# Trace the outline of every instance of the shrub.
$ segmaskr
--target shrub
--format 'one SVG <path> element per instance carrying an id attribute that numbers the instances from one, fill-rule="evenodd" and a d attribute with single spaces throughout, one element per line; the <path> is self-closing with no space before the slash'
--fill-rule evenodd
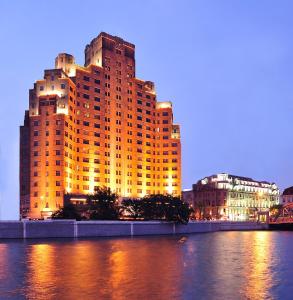
<path id="1" fill-rule="evenodd" d="M 72 204 L 66 204 L 64 207 L 57 211 L 52 214 L 52 219 L 72 219 L 81 220 L 81 215 L 77 212 L 76 207 Z"/>

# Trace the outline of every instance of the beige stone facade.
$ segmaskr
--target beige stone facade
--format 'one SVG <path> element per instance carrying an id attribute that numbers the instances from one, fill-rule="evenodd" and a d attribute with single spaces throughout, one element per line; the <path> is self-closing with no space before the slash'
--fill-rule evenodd
<path id="1" fill-rule="evenodd" d="M 218 174 L 206 177 L 194 184 L 191 190 L 182 191 L 182 199 L 192 205 L 195 211 L 196 218 L 219 219 L 235 221 L 256 220 L 257 218 L 257 214 L 261 212 L 268 212 L 270 207 L 279 203 L 280 192 L 276 184 L 263 181 L 257 181 L 250 178 L 232 175 L 224 173 Z"/>

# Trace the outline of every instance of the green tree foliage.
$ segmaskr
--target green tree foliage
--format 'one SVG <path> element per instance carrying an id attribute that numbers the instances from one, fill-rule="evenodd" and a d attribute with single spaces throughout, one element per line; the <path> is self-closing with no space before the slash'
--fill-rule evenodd
<path id="1" fill-rule="evenodd" d="M 187 224 L 192 211 L 188 204 L 182 201 L 178 197 L 174 197 L 171 195 L 164 195 L 159 194 L 155 195 L 146 196 L 140 200 L 134 200 L 128 199 L 123 201 L 121 207 L 123 214 L 132 218 L 136 219 L 138 218 L 146 220 L 161 220 L 177 222 Z"/>
<path id="2" fill-rule="evenodd" d="M 72 204 L 66 204 L 64 207 L 57 211 L 52 214 L 52 219 L 72 219 L 81 220 L 81 216 L 76 209 L 76 207 Z"/>
<path id="3" fill-rule="evenodd" d="M 273 219 L 273 220 L 277 220 L 277 219 L 282 213 L 283 205 L 281 204 L 276 204 L 270 207 L 270 214 Z"/>
<path id="4" fill-rule="evenodd" d="M 120 209 L 120 210 L 123 215 L 132 219 L 139 219 L 143 218 L 143 211 L 141 203 L 141 200 L 133 199 L 124 199 L 121 204 Z"/>
<path id="5" fill-rule="evenodd" d="M 175 197 L 171 195 L 165 195 L 159 194 L 146 196 L 140 200 L 136 199 L 124 199 L 120 206 L 118 202 L 118 196 L 108 188 L 102 187 L 97 190 L 94 194 L 87 196 L 87 203 L 74 205 L 72 204 L 67 204 L 61 209 L 55 212 L 52 216 L 53 219 L 74 219 L 79 220 L 83 219 L 100 220 L 118 220 L 121 215 L 125 218 L 140 220 L 160 220 L 176 222 L 187 224 L 193 211 L 186 202 L 181 201 L 179 197 Z M 71 196 L 67 194 L 69 202 Z"/>
<path id="6" fill-rule="evenodd" d="M 270 207 L 270 212 L 278 211 L 279 210 L 283 208 L 283 205 L 281 204 L 276 204 Z"/>
<path id="7" fill-rule="evenodd" d="M 109 188 L 103 187 L 98 189 L 95 193 L 96 194 L 90 195 L 88 197 L 88 202 L 90 213 L 90 219 L 95 220 L 115 220 L 119 218 L 119 209 L 118 200 L 117 202 L 118 197 L 117 194 L 113 193 Z"/>

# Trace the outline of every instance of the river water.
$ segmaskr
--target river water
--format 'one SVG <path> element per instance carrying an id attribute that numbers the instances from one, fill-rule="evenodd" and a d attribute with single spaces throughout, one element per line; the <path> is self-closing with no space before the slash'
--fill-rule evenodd
<path id="1" fill-rule="evenodd" d="M 293 299 L 293 232 L 280 232 L 254 231 L 252 232 L 219 232 L 202 234 L 167 236 L 124 238 L 107 238 L 80 240 L 65 239 L 61 240 L 28 240 L 0 241 L 0 299 L 141 299 L 286 299 Z"/>

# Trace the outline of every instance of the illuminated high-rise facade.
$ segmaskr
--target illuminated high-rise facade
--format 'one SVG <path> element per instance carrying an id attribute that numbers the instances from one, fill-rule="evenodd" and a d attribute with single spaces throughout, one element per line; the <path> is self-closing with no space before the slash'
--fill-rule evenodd
<path id="1" fill-rule="evenodd" d="M 181 195 L 181 149 L 179 125 L 173 124 L 172 102 L 157 102 L 154 82 L 137 79 L 135 75 L 135 46 L 119 38 L 102 32 L 85 47 L 85 67 L 75 64 L 74 56 L 63 53 L 57 56 L 54 69 L 45 70 L 43 79 L 35 82 L 34 88 L 30 90 L 29 109 L 26 113 L 24 124 L 20 129 L 20 215 L 36 218 L 46 217 L 63 205 L 64 194 L 83 195 L 93 193 L 98 186 L 105 186 L 110 188 L 122 197 L 142 197 L 147 194 L 163 193 Z"/>

